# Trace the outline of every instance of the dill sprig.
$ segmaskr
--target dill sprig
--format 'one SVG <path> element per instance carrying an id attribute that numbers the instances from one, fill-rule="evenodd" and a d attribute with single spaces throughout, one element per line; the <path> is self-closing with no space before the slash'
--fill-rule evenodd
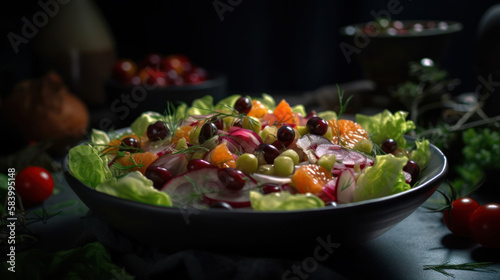
<path id="1" fill-rule="evenodd" d="M 449 262 L 445 262 L 447 263 L 436 265 L 424 265 L 424 270 L 433 270 L 440 273 L 450 277 L 454 278 L 454 274 L 453 274 L 445 270 L 463 270 L 481 272 L 486 272 L 491 273 L 498 272 L 495 270 L 487 267 L 495 263 L 493 262 L 476 262 L 457 264 L 449 264 Z"/>
<path id="2" fill-rule="evenodd" d="M 337 119 L 340 119 L 342 115 L 343 115 L 347 108 L 348 103 L 349 103 L 353 96 L 349 96 L 345 102 L 345 103 L 343 102 L 344 92 L 343 90 L 340 90 L 340 88 L 338 84 L 336 85 L 339 99 L 339 111 Z"/>
<path id="3" fill-rule="evenodd" d="M 201 145 L 195 145 L 182 149 L 178 150 L 172 153 L 173 154 L 187 154 L 196 152 L 200 150 L 202 150 L 206 152 L 207 152 L 211 149 L 209 149 Z"/>

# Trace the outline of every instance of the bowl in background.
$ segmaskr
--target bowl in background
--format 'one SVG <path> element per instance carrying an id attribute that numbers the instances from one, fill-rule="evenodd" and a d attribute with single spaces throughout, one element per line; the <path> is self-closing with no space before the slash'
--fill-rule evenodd
<path id="1" fill-rule="evenodd" d="M 187 84 L 179 86 L 168 86 L 162 87 L 154 84 L 150 85 L 146 83 L 135 85 L 125 84 L 113 79 L 109 79 L 106 84 L 107 106 L 115 121 L 115 125 L 119 128 L 129 125 L 144 112 L 149 111 L 153 111 L 161 113 L 166 113 L 168 101 L 177 106 L 179 101 L 191 104 L 193 100 L 209 95 L 213 97 L 214 101 L 219 100 L 226 97 L 226 92 L 227 80 L 224 74 L 211 73 L 207 80 L 201 82 L 196 84 Z"/>
<path id="2" fill-rule="evenodd" d="M 347 61 L 357 60 L 367 78 L 375 82 L 379 91 L 387 92 L 389 88 L 410 80 L 409 67 L 409 62 L 418 62 L 425 58 L 432 60 L 434 64 L 439 65 L 449 47 L 451 36 L 462 29 L 462 23 L 450 21 L 428 20 L 415 20 L 389 21 L 382 19 L 374 21 L 345 26 L 341 28 L 340 33 L 348 40 L 341 43 L 340 47 L 346 57 Z"/>
<path id="3" fill-rule="evenodd" d="M 318 209 L 295 211 L 278 211 L 262 212 L 250 210 L 226 210 L 165 207 L 155 206 L 115 197 L 95 190 L 81 182 L 71 175 L 67 156 L 63 165 L 65 178 L 72 189 L 94 214 L 101 218 L 113 228 L 132 240 L 169 252 L 188 249 L 207 250 L 218 252 L 267 256 L 274 255 L 284 256 L 299 252 L 309 252 L 318 245 L 333 244 L 345 247 L 358 245 L 381 235 L 410 215 L 434 193 L 444 179 L 448 168 L 447 158 L 436 146 L 430 145 L 431 154 L 429 165 L 421 171 L 417 185 L 408 191 L 381 198 Z M 414 140 L 407 138 L 410 143 Z"/>

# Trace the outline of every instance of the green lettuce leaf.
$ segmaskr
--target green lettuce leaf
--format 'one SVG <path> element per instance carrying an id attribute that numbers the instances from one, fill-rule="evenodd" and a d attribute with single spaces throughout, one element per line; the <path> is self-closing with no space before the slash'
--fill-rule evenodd
<path id="1" fill-rule="evenodd" d="M 337 115 L 334 111 L 326 110 L 328 111 L 323 111 L 319 113 L 318 112 L 318 117 L 323 118 L 323 119 L 328 121 L 329 120 L 337 120 Z"/>
<path id="2" fill-rule="evenodd" d="M 89 145 L 79 145 L 72 148 L 69 152 L 69 168 L 71 172 L 77 179 L 91 187 L 94 188 L 106 180 L 112 177 L 110 170 L 107 165 L 107 159 L 104 157 L 100 157 L 97 150 Z"/>
<path id="3" fill-rule="evenodd" d="M 381 156 L 377 156 L 373 166 L 364 169 L 357 179 L 354 197 L 354 202 L 359 201 L 382 197 L 398 193 L 407 190 L 411 188 L 409 184 L 407 184 L 402 170 L 404 166 L 407 162 L 407 158 L 403 157 L 396 157 L 391 154 Z"/>
<path id="4" fill-rule="evenodd" d="M 188 108 L 186 114 L 189 115 L 203 115 L 211 113 L 214 109 L 213 101 L 213 97 L 211 95 L 207 95 L 203 97 L 198 99 L 195 99 L 192 103 L 191 107 Z"/>
<path id="5" fill-rule="evenodd" d="M 159 120 L 164 121 L 165 117 L 159 113 L 150 111 L 141 114 L 130 126 L 132 130 L 136 135 L 141 136 L 145 134 L 149 125 Z"/>
<path id="6" fill-rule="evenodd" d="M 132 279 L 134 278 L 119 266 L 113 263 L 110 254 L 104 246 L 98 242 L 93 242 L 77 248 L 50 253 L 41 250 L 37 248 L 22 252 L 16 254 L 15 272 L 7 270 L 12 266 L 7 262 L 3 262 L 0 266 L 0 279 L 24 280 L 27 279 L 59 279 L 63 280 L 78 279 L 94 279 L 98 280 L 121 279 Z"/>
<path id="7" fill-rule="evenodd" d="M 91 139 L 90 139 L 92 144 L 98 152 L 99 152 L 103 151 L 106 147 L 104 146 L 107 145 L 110 141 L 110 139 L 108 135 L 104 131 L 96 129 L 92 129 Z"/>
<path id="8" fill-rule="evenodd" d="M 261 98 L 254 98 L 254 99 L 259 101 L 265 106 L 267 110 L 274 110 L 276 106 L 276 103 L 273 97 L 272 96 L 265 93 L 263 93 Z"/>
<path id="9" fill-rule="evenodd" d="M 420 168 L 423 169 L 428 163 L 430 159 L 430 150 L 429 141 L 426 139 L 420 139 L 422 140 L 417 140 L 415 141 L 416 149 L 412 150 L 411 155 L 410 153 L 410 158 L 417 163 Z"/>
<path id="10" fill-rule="evenodd" d="M 324 202 L 318 197 L 314 195 L 309 193 L 305 194 L 292 194 L 288 192 L 284 192 L 272 193 L 264 195 L 256 191 L 250 191 L 250 201 L 253 209 L 257 211 L 271 211 L 294 210 L 298 210 L 319 208 L 324 207 Z"/>
<path id="11" fill-rule="evenodd" d="M 293 114 L 294 113 L 298 113 L 302 115 L 302 116 L 306 116 L 307 114 L 305 108 L 302 104 L 298 104 L 300 105 L 296 105 L 292 107 Z"/>
<path id="12" fill-rule="evenodd" d="M 388 110 L 384 110 L 383 112 L 370 116 L 360 114 L 356 114 L 356 121 L 368 132 L 369 136 L 374 143 L 380 146 L 387 139 L 391 138 L 395 140 L 399 147 L 406 148 L 406 142 L 404 135 L 415 128 L 413 121 L 406 121 L 407 112 L 399 111 L 393 114 Z"/>
<path id="13" fill-rule="evenodd" d="M 148 179 L 138 171 L 133 171 L 118 179 L 116 178 L 110 178 L 97 186 L 96 190 L 118 197 L 130 200 L 161 206 L 173 206 L 169 195 L 154 188 L 152 181 Z"/>
<path id="14" fill-rule="evenodd" d="M 216 110 L 220 110 L 227 109 L 227 106 L 232 107 L 234 107 L 234 105 L 237 99 L 241 97 L 241 95 L 235 94 L 236 95 L 232 95 L 221 100 L 216 104 L 215 108 Z"/>

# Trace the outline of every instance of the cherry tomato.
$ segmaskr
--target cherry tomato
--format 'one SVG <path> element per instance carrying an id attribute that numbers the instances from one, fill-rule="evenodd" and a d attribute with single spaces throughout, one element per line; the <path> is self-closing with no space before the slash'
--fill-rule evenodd
<path id="1" fill-rule="evenodd" d="M 463 197 L 458 199 L 457 199 L 452 202 L 452 209 L 443 211 L 443 216 L 444 222 L 450 231 L 455 235 L 461 237 L 471 237 L 471 233 L 469 223 L 469 219 L 473 212 L 480 206 L 478 202 L 471 198 L 467 197 Z"/>
<path id="2" fill-rule="evenodd" d="M 50 172 L 45 169 L 41 167 L 35 166 L 29 166 L 21 171 L 16 177 L 16 189 L 17 193 L 21 196 L 22 200 L 30 204 L 37 204 L 42 202 L 48 198 L 52 194 L 54 186 L 54 182 Z"/>
<path id="3" fill-rule="evenodd" d="M 473 239 L 484 247 L 500 249 L 500 204 L 494 203 L 490 203 L 481 206 L 476 209 L 473 213 L 470 218 L 470 227 Z"/>

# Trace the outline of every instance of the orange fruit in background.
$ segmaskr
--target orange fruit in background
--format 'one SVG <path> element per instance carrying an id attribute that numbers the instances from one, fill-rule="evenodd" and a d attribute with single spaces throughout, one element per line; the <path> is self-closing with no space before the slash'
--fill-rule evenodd
<path id="1" fill-rule="evenodd" d="M 251 103 L 252 103 L 252 107 L 248 114 L 246 115 L 251 116 L 258 118 L 261 118 L 268 113 L 268 111 L 263 103 L 257 100 L 252 100 Z"/>
<path id="2" fill-rule="evenodd" d="M 325 168 L 315 164 L 308 164 L 301 166 L 297 169 L 292 177 L 293 184 L 299 193 L 311 193 L 316 194 L 321 191 L 328 181 L 332 179 L 331 173 Z"/>
<path id="3" fill-rule="evenodd" d="M 289 104 L 283 99 L 276 107 L 273 113 L 277 120 L 275 121 L 279 124 L 284 123 L 296 124 L 298 123 L 293 113 L 293 111 Z"/>
<path id="4" fill-rule="evenodd" d="M 196 127 L 194 126 L 187 125 L 185 126 L 179 127 L 174 134 L 172 141 L 173 143 L 177 143 L 178 142 L 180 138 L 185 138 L 186 141 L 189 142 L 189 138 L 190 132 Z"/>
<path id="5" fill-rule="evenodd" d="M 132 133 L 132 134 L 123 135 L 122 137 L 115 139 L 111 140 L 107 145 L 109 146 L 101 152 L 104 154 L 108 154 L 106 153 L 113 154 L 117 154 L 121 145 L 122 140 L 126 138 L 131 137 L 137 139 L 141 144 L 141 140 L 136 134 Z"/>
<path id="6" fill-rule="evenodd" d="M 219 167 L 220 168 L 228 168 L 226 167 L 236 168 L 236 162 L 234 159 L 233 155 L 229 150 L 225 141 L 217 146 L 213 149 L 210 155 L 210 162 L 211 164 Z"/>
<path id="7" fill-rule="evenodd" d="M 333 120 L 329 120 L 328 124 L 332 129 L 333 138 L 332 142 L 335 144 L 338 144 L 348 148 L 353 149 L 355 145 L 359 140 L 364 139 L 369 140 L 368 133 L 363 129 L 361 125 L 351 120 L 345 119 L 341 119 L 337 121 Z M 339 140 L 339 135 L 340 137 L 340 143 Z"/>
<path id="8" fill-rule="evenodd" d="M 135 153 L 131 154 L 127 152 L 126 151 L 125 156 L 117 158 L 116 161 L 117 162 L 123 166 L 126 167 L 138 165 L 130 168 L 130 171 L 139 171 L 144 175 L 147 169 L 151 163 L 155 161 L 158 157 L 155 153 L 148 152 L 140 153 Z"/>

